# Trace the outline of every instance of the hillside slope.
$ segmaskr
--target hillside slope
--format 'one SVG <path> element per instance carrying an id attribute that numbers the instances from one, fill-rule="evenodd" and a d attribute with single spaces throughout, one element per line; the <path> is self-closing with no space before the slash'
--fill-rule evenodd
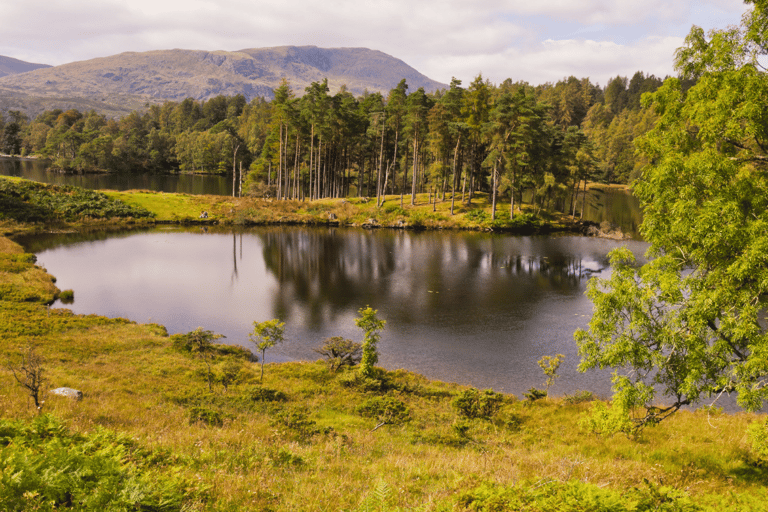
<path id="1" fill-rule="evenodd" d="M 51 67 L 50 65 L 31 63 L 5 56 L 0 55 L 0 77 L 22 73 L 24 73 L 38 69 L 47 68 Z"/>
<path id="2" fill-rule="evenodd" d="M 49 106 L 53 98 L 62 103 L 77 101 L 90 104 L 103 103 L 97 110 L 120 110 L 138 108 L 147 103 L 158 103 L 168 100 L 180 100 L 190 97 L 203 100 L 219 95 L 244 95 L 248 100 L 261 96 L 271 99 L 274 88 L 286 77 L 297 96 L 302 95 L 306 86 L 326 78 L 333 94 L 344 84 L 355 95 L 361 95 L 365 90 L 387 92 L 405 77 L 411 91 L 421 87 L 430 92 L 447 86 L 426 77 L 402 61 L 378 51 L 361 48 L 330 48 L 284 46 L 271 48 L 257 48 L 234 51 L 162 50 L 138 53 L 132 52 L 36 70 L 22 75 L 10 75 L 0 78 L 0 109 L 19 108 L 34 116 L 44 103 Z"/>

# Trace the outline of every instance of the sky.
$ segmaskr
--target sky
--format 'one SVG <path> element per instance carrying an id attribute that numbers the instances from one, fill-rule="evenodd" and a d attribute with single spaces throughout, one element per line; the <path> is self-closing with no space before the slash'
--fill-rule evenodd
<path id="1" fill-rule="evenodd" d="M 448 84 L 453 76 L 467 85 L 480 74 L 496 85 L 508 78 L 533 84 L 555 82 L 571 75 L 604 85 L 615 75 L 631 77 L 637 70 L 660 77 L 674 74 L 673 55 L 694 24 L 707 30 L 737 25 L 748 8 L 741 0 L 377 0 L 212 0 L 0 0 L 0 54 L 30 62 L 56 65 L 131 51 L 137 52 L 162 49 L 227 50 L 289 45 L 313 45 L 321 47 L 363 47 L 378 50 L 400 59 L 434 80 Z"/>

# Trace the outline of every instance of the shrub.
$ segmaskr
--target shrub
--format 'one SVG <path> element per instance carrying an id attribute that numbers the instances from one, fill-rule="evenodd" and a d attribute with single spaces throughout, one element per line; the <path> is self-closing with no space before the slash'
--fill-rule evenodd
<path id="1" fill-rule="evenodd" d="M 324 340 L 322 347 L 314 350 L 325 358 L 331 371 L 336 371 L 343 366 L 354 366 L 360 362 L 362 355 L 362 344 L 337 336 L 333 336 Z"/>
<path id="2" fill-rule="evenodd" d="M 74 303 L 74 294 L 73 290 L 69 289 L 71 290 L 65 290 L 60 293 L 58 297 L 60 301 L 64 304 L 70 304 Z"/>
<path id="3" fill-rule="evenodd" d="M 276 430 L 276 434 L 282 437 L 290 438 L 300 442 L 308 442 L 314 436 L 323 432 L 318 427 L 314 420 L 309 419 L 307 412 L 304 409 L 296 408 L 278 412 L 271 420 L 270 423 Z"/>
<path id="4" fill-rule="evenodd" d="M 764 422 L 758 422 L 750 425 L 748 431 L 748 435 L 751 446 L 752 454 L 755 458 L 756 465 L 763 466 L 768 465 L 768 419 Z"/>
<path id="5" fill-rule="evenodd" d="M 202 407 L 192 407 L 189 412 L 189 424 L 202 423 L 211 426 L 223 426 L 223 419 L 221 413 Z"/>
<path id="6" fill-rule="evenodd" d="M 410 412 L 405 403 L 392 397 L 373 397 L 367 400 L 356 408 L 356 412 L 362 416 L 375 418 L 379 424 L 378 426 L 389 424 L 402 424 L 410 419 Z"/>
<path id="7" fill-rule="evenodd" d="M 536 388 L 531 388 L 523 394 L 529 401 L 533 402 L 547 397 L 548 394 L 546 390 L 540 390 Z"/>
<path id="8" fill-rule="evenodd" d="M 480 391 L 475 388 L 470 388 L 458 394 L 451 404 L 461 416 L 472 419 L 477 418 L 490 419 L 499 410 L 504 396 L 491 390 Z"/>
<path id="9" fill-rule="evenodd" d="M 258 402 L 284 402 L 288 399 L 286 394 L 280 391 L 260 386 L 256 386 L 249 391 L 247 395 L 251 401 Z"/>
<path id="10" fill-rule="evenodd" d="M 567 404 L 576 404 L 593 401 L 595 398 L 592 392 L 584 390 L 580 390 L 571 395 L 565 395 L 563 398 L 563 402 Z"/>
<path id="11" fill-rule="evenodd" d="M 362 377 L 358 371 L 345 373 L 339 377 L 339 382 L 342 386 L 355 389 L 365 393 L 379 393 L 385 391 L 387 388 L 387 383 L 378 375 L 371 377 Z"/>
<path id="12" fill-rule="evenodd" d="M 591 433 L 598 435 L 611 436 L 620 432 L 630 436 L 636 433 L 636 429 L 632 421 L 616 403 L 612 404 L 609 408 L 604 402 L 595 402 L 590 412 L 580 423 L 581 427 Z"/>
<path id="13" fill-rule="evenodd" d="M 482 209 L 474 209 L 469 211 L 465 214 L 465 218 L 471 221 L 481 223 L 487 221 L 489 218 L 489 213 Z"/>

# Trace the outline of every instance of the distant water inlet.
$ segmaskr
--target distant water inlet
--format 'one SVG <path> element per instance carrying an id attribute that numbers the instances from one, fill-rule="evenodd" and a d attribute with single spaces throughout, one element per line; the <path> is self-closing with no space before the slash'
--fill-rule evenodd
<path id="1" fill-rule="evenodd" d="M 608 373 L 577 373 L 578 354 L 573 338 L 574 329 L 586 326 L 593 308 L 584 294 L 589 276 L 608 274 L 607 252 L 623 243 L 640 257 L 646 244 L 579 237 L 519 237 L 463 232 L 414 232 L 387 230 L 319 229 L 276 227 L 235 232 L 170 229 L 114 234 L 99 233 L 37 237 L 21 241 L 57 279 L 59 288 L 75 290 L 74 311 L 164 324 L 171 333 L 189 331 L 199 326 L 226 335 L 225 343 L 248 345 L 247 336 L 254 322 L 278 317 L 286 322 L 286 342 L 267 353 L 267 361 L 312 360 L 319 358 L 314 351 L 326 337 L 339 335 L 359 342 L 363 334 L 353 325 L 359 309 L 370 304 L 387 321 L 380 346 L 380 364 L 389 369 L 406 368 L 434 378 L 519 394 L 533 386 L 541 387 L 545 380 L 537 361 L 544 355 L 564 354 L 566 358 L 552 392 L 561 395 L 585 388 L 607 396 L 610 389 Z"/>
<path id="2" fill-rule="evenodd" d="M 0 158 L 0 175 L 19 177 L 43 183 L 74 186 L 94 190 L 149 190 L 170 193 L 205 194 L 216 195 L 232 195 L 232 176 L 212 175 L 129 173 L 102 173 L 88 174 L 60 173 L 47 170 L 48 162 L 41 160 L 24 160 L 8 158 Z"/>

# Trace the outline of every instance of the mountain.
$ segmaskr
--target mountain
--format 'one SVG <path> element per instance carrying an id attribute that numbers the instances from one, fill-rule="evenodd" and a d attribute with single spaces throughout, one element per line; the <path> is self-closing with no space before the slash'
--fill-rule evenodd
<path id="1" fill-rule="evenodd" d="M 98 111 L 118 113 L 142 108 L 148 103 L 161 103 L 167 100 L 179 101 L 188 97 L 203 100 L 219 95 L 244 95 L 248 100 L 261 96 L 271 99 L 273 91 L 285 77 L 297 96 L 303 95 L 305 88 L 313 82 L 327 78 L 332 95 L 343 85 L 356 96 L 366 91 L 386 93 L 405 78 L 411 91 L 423 86 L 427 92 L 448 87 L 423 75 L 402 61 L 379 51 L 362 48 L 329 48 L 284 46 L 280 47 L 246 49 L 234 52 L 186 50 L 181 49 L 126 53 L 42 69 L 23 74 L 0 77 L 0 109 L 18 108 L 33 116 L 53 104 L 60 103 L 59 108 L 82 108 L 70 105 L 90 105 Z"/>
<path id="2" fill-rule="evenodd" d="M 0 56 L 0 77 L 32 71 L 38 69 L 51 67 L 50 65 L 31 63 L 4 56 Z"/>

